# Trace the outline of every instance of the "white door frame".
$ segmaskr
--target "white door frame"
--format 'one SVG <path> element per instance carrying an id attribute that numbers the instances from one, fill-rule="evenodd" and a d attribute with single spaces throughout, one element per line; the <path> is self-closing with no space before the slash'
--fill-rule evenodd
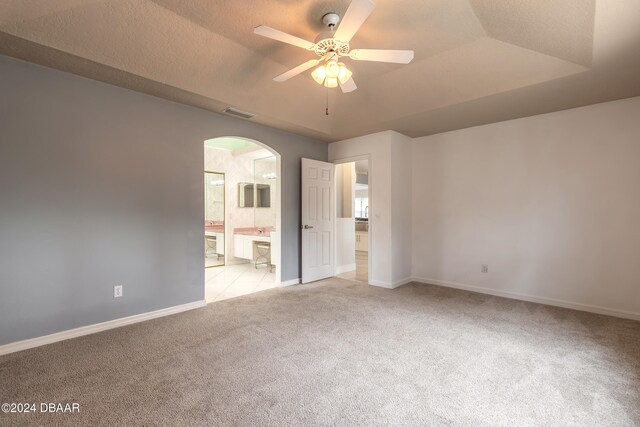
<path id="1" fill-rule="evenodd" d="M 367 160 L 369 169 L 368 174 L 368 189 L 369 217 L 368 225 L 369 229 L 368 240 L 368 268 L 367 283 L 371 285 L 373 268 L 372 243 L 374 239 L 374 228 L 375 230 L 374 222 L 370 220 L 373 219 L 372 212 L 375 212 L 372 207 L 372 172 L 373 168 L 371 154 L 365 154 L 363 155 L 354 156 L 338 159 L 334 159 L 333 163 L 337 165 L 340 164 L 350 163 L 362 160 Z M 334 234 L 337 239 L 337 234 L 334 229 Z M 355 218 L 355 211 L 354 216 Z"/>

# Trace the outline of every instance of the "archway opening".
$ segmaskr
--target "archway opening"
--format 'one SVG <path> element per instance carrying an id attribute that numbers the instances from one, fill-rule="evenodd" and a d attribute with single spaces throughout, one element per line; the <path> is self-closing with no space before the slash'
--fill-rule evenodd
<path id="1" fill-rule="evenodd" d="M 281 157 L 279 153 L 261 142 L 247 138 L 234 136 L 225 136 L 204 140 L 204 181 L 205 185 L 204 228 L 205 294 L 208 303 L 264 290 L 277 286 L 281 283 Z"/>

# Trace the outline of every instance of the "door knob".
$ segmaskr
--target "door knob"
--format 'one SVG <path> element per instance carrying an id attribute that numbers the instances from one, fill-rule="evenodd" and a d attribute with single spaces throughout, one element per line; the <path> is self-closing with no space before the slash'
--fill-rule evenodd
<path id="1" fill-rule="evenodd" d="M 313 227 L 314 226 L 304 225 L 303 228 L 306 229 L 312 229 Z"/>

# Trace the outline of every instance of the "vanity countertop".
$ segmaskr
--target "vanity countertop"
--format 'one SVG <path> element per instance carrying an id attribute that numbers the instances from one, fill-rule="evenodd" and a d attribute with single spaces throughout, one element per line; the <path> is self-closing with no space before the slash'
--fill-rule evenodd
<path id="1" fill-rule="evenodd" d="M 238 228 L 234 228 L 234 234 L 246 235 L 253 236 L 257 236 L 270 237 L 271 233 L 276 231 L 272 228 L 268 227 L 263 228 L 253 227 L 240 227 Z M 258 231 L 262 229 L 262 232 Z"/>
<path id="2" fill-rule="evenodd" d="M 224 225 L 205 225 L 205 232 L 224 233 Z"/>

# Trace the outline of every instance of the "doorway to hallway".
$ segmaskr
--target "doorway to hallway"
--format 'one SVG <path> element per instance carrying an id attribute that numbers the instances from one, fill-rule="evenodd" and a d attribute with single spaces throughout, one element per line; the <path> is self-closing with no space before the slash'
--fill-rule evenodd
<path id="1" fill-rule="evenodd" d="M 337 230 L 336 237 L 336 273 L 337 277 L 364 283 L 369 283 L 370 234 L 369 211 L 369 197 L 370 193 L 369 180 L 369 159 L 363 159 L 336 165 L 336 207 L 337 215 L 336 226 Z"/>

